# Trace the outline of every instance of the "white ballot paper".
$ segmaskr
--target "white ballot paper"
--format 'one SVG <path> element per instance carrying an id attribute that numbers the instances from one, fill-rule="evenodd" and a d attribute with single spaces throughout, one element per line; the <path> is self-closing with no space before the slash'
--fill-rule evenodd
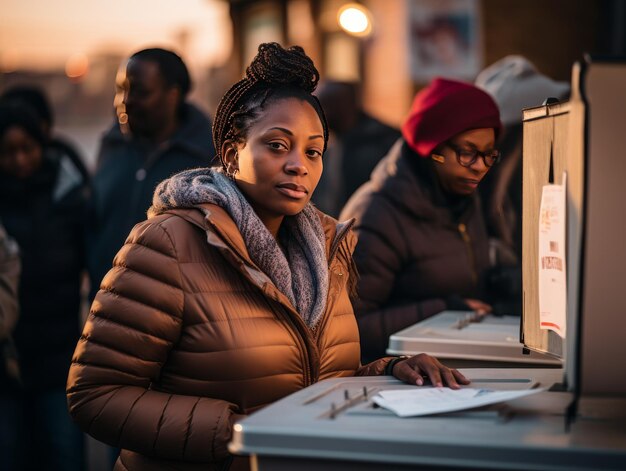
<path id="1" fill-rule="evenodd" d="M 435 388 L 422 387 L 414 389 L 386 390 L 380 392 L 372 398 L 375 403 L 393 412 L 400 417 L 410 417 L 444 413 L 474 408 L 511 400 L 531 395 L 546 389 L 542 388 L 508 391 L 472 388 L 464 388 L 457 390 L 446 388 Z"/>
<path id="2" fill-rule="evenodd" d="M 566 216 L 566 175 L 564 171 L 561 185 L 552 184 L 544 186 L 540 205 L 538 242 L 539 256 L 538 292 L 540 316 L 540 328 L 546 330 L 552 330 L 565 339 L 566 331 L 566 269 L 565 252 Z"/>

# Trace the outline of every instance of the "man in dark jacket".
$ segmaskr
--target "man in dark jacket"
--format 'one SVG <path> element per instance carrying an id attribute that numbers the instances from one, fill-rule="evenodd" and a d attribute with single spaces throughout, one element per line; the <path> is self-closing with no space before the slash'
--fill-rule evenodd
<path id="1" fill-rule="evenodd" d="M 132 55 L 116 78 L 117 92 L 114 103 L 118 120 L 102 138 L 93 185 L 93 193 L 90 206 L 90 226 L 88 236 L 88 263 L 91 282 L 91 299 L 95 294 L 103 277 L 110 268 L 114 257 L 134 225 L 145 219 L 155 188 L 160 181 L 184 169 L 208 165 L 214 155 L 210 120 L 200 110 L 185 100 L 192 85 L 186 66 L 180 57 L 173 52 L 158 48 L 142 50 Z"/>

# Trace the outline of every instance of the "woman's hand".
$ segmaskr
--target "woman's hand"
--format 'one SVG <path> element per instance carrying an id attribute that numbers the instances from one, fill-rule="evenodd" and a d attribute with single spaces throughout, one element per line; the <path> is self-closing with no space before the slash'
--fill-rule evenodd
<path id="1" fill-rule="evenodd" d="M 471 382 L 457 370 L 449 368 L 440 363 L 437 359 L 427 354 L 422 353 L 398 362 L 393 367 L 392 373 L 394 377 L 407 383 L 412 384 L 423 385 L 426 378 L 430 379 L 431 384 L 436 387 L 442 387 L 446 385 L 452 389 L 459 389 L 461 384 L 465 385 Z"/>
<path id="2" fill-rule="evenodd" d="M 477 315 L 482 316 L 492 312 L 492 306 L 482 301 L 475 299 L 467 298 L 463 300 L 472 311 L 476 312 Z"/>

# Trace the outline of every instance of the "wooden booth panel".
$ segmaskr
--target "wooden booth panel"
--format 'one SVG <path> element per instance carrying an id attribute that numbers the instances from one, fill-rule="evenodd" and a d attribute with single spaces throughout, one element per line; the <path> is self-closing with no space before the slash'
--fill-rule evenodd
<path id="1" fill-rule="evenodd" d="M 558 335 L 550 331 L 539 329 L 538 268 L 539 249 L 538 244 L 539 211 L 543 186 L 550 183 L 551 174 L 555 180 L 551 183 L 561 184 L 563 171 L 569 171 L 568 152 L 569 119 L 570 109 L 569 103 L 557 103 L 524 110 L 523 137 L 523 200 L 522 223 L 523 251 L 522 258 L 523 294 L 524 310 L 522 330 L 522 342 L 530 349 L 563 357 L 563 341 Z"/>

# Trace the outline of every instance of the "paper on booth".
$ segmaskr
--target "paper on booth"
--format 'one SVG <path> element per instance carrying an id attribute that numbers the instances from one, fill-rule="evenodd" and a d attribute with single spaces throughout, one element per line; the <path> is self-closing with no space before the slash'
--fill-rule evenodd
<path id="1" fill-rule="evenodd" d="M 372 400 L 380 406 L 390 410 L 400 417 L 408 417 L 421 416 L 458 411 L 489 405 L 516 399 L 536 393 L 545 389 L 533 389 L 506 391 L 471 388 L 464 388 L 457 390 L 446 388 L 417 388 L 413 389 L 389 390 L 380 391 Z"/>
<path id="2" fill-rule="evenodd" d="M 538 297 L 539 301 L 540 323 L 540 328 L 546 330 L 552 330 L 565 339 L 566 331 L 566 298 L 567 294 L 566 285 L 565 241 L 566 231 L 566 174 L 564 171 L 561 185 L 552 184 L 543 186 L 539 217 L 538 251 L 539 255 Z"/>

